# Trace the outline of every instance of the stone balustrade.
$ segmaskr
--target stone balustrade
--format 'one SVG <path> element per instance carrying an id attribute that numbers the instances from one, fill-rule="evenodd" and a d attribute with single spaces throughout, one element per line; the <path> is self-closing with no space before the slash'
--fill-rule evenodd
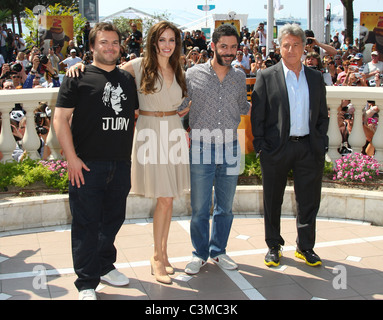
<path id="1" fill-rule="evenodd" d="M 16 199 L 4 201 L 0 201 L 0 232 L 28 228 L 50 226 L 69 223 L 70 219 L 67 194 L 51 196 L 35 197 L 27 199 Z M 40 101 L 46 101 L 51 108 L 53 117 L 58 88 L 48 89 L 0 90 L 0 111 L 2 115 L 2 124 L 0 138 L 0 150 L 3 155 L 3 162 L 12 160 L 12 153 L 15 148 L 15 141 L 9 124 L 10 120 L 9 113 L 16 103 L 21 103 L 26 111 L 27 122 L 25 135 L 23 141 L 23 146 L 32 159 L 38 159 L 39 155 L 36 151 L 40 144 L 35 128 L 34 116 L 33 112 Z M 365 138 L 362 123 L 362 110 L 368 100 L 374 100 L 381 110 L 383 106 L 383 88 L 342 87 L 327 87 L 327 100 L 330 118 L 329 132 L 329 155 L 334 161 L 340 157 L 337 149 L 340 145 L 341 139 L 337 119 L 337 110 L 342 99 L 350 99 L 355 108 L 354 125 L 349 141 L 354 150 L 359 153 L 365 143 Z M 322 201 L 319 216 L 329 218 L 341 218 L 368 221 L 378 225 L 383 225 L 383 217 L 380 209 L 383 204 L 383 198 L 380 192 L 350 190 L 328 189 L 324 188 L 322 194 Z M 238 186 L 233 206 L 233 211 L 238 214 L 249 214 L 262 215 L 262 186 Z M 126 218 L 128 219 L 152 217 L 155 203 L 153 199 L 148 199 L 131 194 L 128 196 Z M 296 210 L 294 193 L 292 187 L 287 187 L 283 207 L 283 215 L 294 215 Z M 176 200 L 174 211 L 175 216 L 190 215 L 190 194 Z M 378 127 L 373 140 L 378 161 L 383 164 L 383 125 Z M 47 138 L 47 143 L 52 152 L 51 159 L 61 159 L 59 143 L 52 127 Z"/>
<path id="2" fill-rule="evenodd" d="M 4 125 L 6 124 L 10 124 L 10 111 L 14 108 L 16 103 L 20 103 L 26 112 L 26 129 L 22 143 L 24 149 L 28 152 L 30 159 L 39 159 L 39 155 L 37 151 L 40 146 L 40 141 L 35 129 L 34 110 L 39 106 L 39 102 L 47 102 L 52 110 L 52 115 L 53 115 L 58 93 L 58 88 L 46 89 L 31 89 L 1 90 L 0 93 L 0 109 L 2 121 L 0 139 L 0 150 L 3 155 L 2 163 L 12 160 L 12 153 L 16 146 L 10 125 Z M 51 150 L 51 159 L 61 159 L 60 146 L 54 131 L 51 127 L 47 139 L 47 143 Z"/>
<path id="3" fill-rule="evenodd" d="M 363 107 L 366 106 L 367 100 L 374 100 L 381 111 L 383 107 L 383 88 L 357 87 L 344 87 L 327 87 L 327 101 L 330 117 L 330 121 L 328 133 L 329 139 L 329 155 L 332 160 L 337 160 L 340 156 L 337 150 L 341 143 L 341 137 L 338 125 L 337 116 L 337 110 L 342 100 L 351 100 L 351 102 L 355 108 L 353 128 L 348 140 L 353 149 L 354 152 L 360 152 L 366 141 L 365 135 L 363 130 L 362 113 Z M 383 164 L 383 125 L 378 126 L 372 142 L 375 147 L 376 151 L 375 157 L 379 162 Z"/>
<path id="4" fill-rule="evenodd" d="M 9 123 L 9 113 L 16 103 L 21 103 L 26 112 L 27 122 L 26 130 L 23 140 L 23 146 L 33 160 L 39 157 L 37 150 L 40 145 L 39 139 L 36 133 L 34 119 L 33 110 L 37 107 L 40 101 L 46 101 L 51 108 L 53 114 L 58 92 L 58 88 L 50 89 L 38 89 L 0 90 L 0 111 L 2 115 L 2 125 L 0 137 L 0 150 L 3 154 L 3 163 L 12 159 L 12 153 L 15 148 L 15 143 L 10 126 L 4 124 Z M 349 137 L 349 141 L 355 152 L 360 152 L 366 141 L 362 124 L 362 110 L 368 100 L 374 100 L 379 108 L 383 109 L 383 88 L 357 87 L 327 87 L 327 100 L 330 118 L 330 122 L 328 134 L 330 142 L 329 145 L 329 155 L 334 161 L 340 157 L 337 150 L 342 142 L 337 120 L 337 110 L 342 99 L 350 99 L 355 108 L 354 123 L 352 131 Z M 383 126 L 379 126 L 372 142 L 376 149 L 376 159 L 383 164 Z M 47 143 L 51 150 L 51 159 L 59 159 L 62 157 L 60 153 L 60 147 L 57 138 L 52 127 L 47 138 Z"/>

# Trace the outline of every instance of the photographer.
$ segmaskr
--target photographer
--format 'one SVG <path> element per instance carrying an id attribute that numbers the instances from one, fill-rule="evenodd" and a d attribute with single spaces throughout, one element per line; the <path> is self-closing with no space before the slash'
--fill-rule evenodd
<path id="1" fill-rule="evenodd" d="M 14 35 L 11 29 L 9 27 L 6 32 L 7 32 L 7 40 L 6 38 L 7 46 L 7 57 L 6 61 L 9 63 L 10 63 L 15 60 L 16 57 L 14 43 Z"/>
<path id="2" fill-rule="evenodd" d="M 365 75 L 360 73 L 356 70 L 354 68 L 354 71 L 350 65 L 349 68 L 349 69 L 345 79 L 342 85 L 345 86 L 367 86 L 366 77 Z"/>
<path id="3" fill-rule="evenodd" d="M 40 103 L 40 106 L 34 110 L 35 116 L 35 120 L 36 132 L 40 139 L 40 146 L 38 150 L 37 150 L 40 156 L 40 158 L 46 160 L 49 156 L 51 152 L 49 147 L 46 144 L 46 139 L 49 132 L 51 111 L 46 103 Z M 11 126 L 12 132 L 16 141 L 16 147 L 12 155 L 13 159 L 18 162 L 22 161 L 25 157 L 26 153 L 22 145 L 22 140 L 25 134 L 26 122 L 25 112 L 19 105 L 15 105 L 17 106 L 11 111 L 10 116 Z"/>
<path id="4" fill-rule="evenodd" d="M 325 55 L 324 51 L 328 54 L 326 55 L 334 56 L 337 54 L 337 50 L 333 47 L 330 45 L 326 45 L 328 44 L 321 43 L 316 39 L 312 30 L 305 30 L 306 37 L 306 41 L 305 52 L 302 58 L 302 61 L 304 61 L 306 57 L 307 54 L 311 52 L 315 52 L 319 53 L 322 58 Z"/>
<path id="5" fill-rule="evenodd" d="M 93 57 L 92 52 L 88 51 L 86 53 L 85 51 L 82 62 L 84 65 L 88 65 L 92 64 L 93 60 Z M 126 54 L 124 57 L 126 58 Z M 123 57 L 122 55 L 121 58 Z"/>
<path id="6" fill-rule="evenodd" d="M 129 36 L 125 41 L 126 42 L 129 49 L 129 53 L 135 53 L 137 57 L 140 57 L 141 52 L 142 36 L 142 32 L 137 29 L 137 25 L 134 23 L 132 23 L 131 26 L 132 32 Z"/>
<path id="7" fill-rule="evenodd" d="M 46 70 L 44 74 L 44 79 L 47 80 L 40 85 L 44 88 L 49 88 L 60 87 L 60 82 L 58 76 L 58 70 L 53 68 L 54 72 L 53 73 L 50 71 Z M 55 77 L 55 78 L 51 75 L 53 74 Z"/>
<path id="8" fill-rule="evenodd" d="M 26 154 L 22 147 L 22 140 L 24 136 L 25 133 L 26 123 L 25 111 L 23 110 L 22 109 L 20 105 L 17 105 L 10 113 L 10 120 L 12 133 L 15 139 L 16 143 L 16 147 L 12 153 L 12 157 L 15 161 L 19 162 L 23 160 Z"/>
<path id="9" fill-rule="evenodd" d="M 271 49 L 270 51 L 269 49 L 269 53 L 267 59 L 268 59 L 272 60 L 274 64 L 276 64 L 280 61 L 281 57 L 280 55 L 275 52 L 275 49 Z"/>
<path id="10" fill-rule="evenodd" d="M 342 156 L 353 152 L 348 142 L 348 137 L 352 130 L 354 119 L 354 115 L 355 109 L 351 103 L 351 100 L 342 100 L 340 105 L 338 109 L 337 117 L 339 129 L 342 137 L 342 142 L 340 147 L 338 151 Z"/>
<path id="11" fill-rule="evenodd" d="M 194 47 L 198 47 L 200 51 L 203 50 L 207 50 L 207 46 L 206 41 L 204 38 L 202 33 L 201 30 L 196 30 L 195 35 L 193 40 L 194 42 Z"/>
<path id="12" fill-rule="evenodd" d="M 367 101 L 366 105 L 363 109 L 363 128 L 366 138 L 366 143 L 362 149 L 362 153 L 369 156 L 373 156 L 375 153 L 375 148 L 372 143 L 373 138 L 377 128 L 379 120 L 379 108 L 375 105 L 375 101 Z"/>
<path id="13" fill-rule="evenodd" d="M 16 54 L 25 50 L 26 48 L 25 44 L 25 40 L 18 34 L 15 34 L 14 37 L 13 46 L 16 52 Z"/>
<path id="14" fill-rule="evenodd" d="M 190 34 L 190 31 L 186 31 L 185 34 L 183 42 L 183 50 L 186 55 L 194 46 L 194 42 Z"/>
<path id="15" fill-rule="evenodd" d="M 197 64 L 199 64 L 206 63 L 209 59 L 207 50 L 201 50 Z"/>
<path id="16" fill-rule="evenodd" d="M 377 73 L 376 72 L 375 77 L 373 81 L 370 81 L 369 85 L 372 87 L 383 87 L 383 74 L 379 74 Z"/>
<path id="17" fill-rule="evenodd" d="M 37 74 L 38 75 L 47 72 L 52 78 L 53 83 L 54 83 L 53 87 L 59 87 L 60 83 L 58 77 L 57 71 L 55 71 L 50 60 L 46 56 L 42 55 L 40 56 L 36 55 L 33 57 L 32 64 L 32 68 L 24 84 L 23 88 L 33 88 L 33 81 Z"/>
<path id="18" fill-rule="evenodd" d="M 0 53 L 3 57 L 6 62 L 7 60 L 7 38 L 8 36 L 6 31 L 7 29 L 7 25 L 5 24 L 3 24 L 0 31 Z"/>
<path id="19" fill-rule="evenodd" d="M 14 88 L 18 88 L 16 89 L 22 88 L 22 83 L 24 83 L 25 82 L 27 77 L 25 73 L 23 65 L 20 63 L 4 63 L 2 67 L 2 71 L 0 77 L 0 81 L 4 82 L 6 80 L 12 80 L 13 84 L 14 84 Z"/>
<path id="20" fill-rule="evenodd" d="M 264 23 L 260 23 L 257 29 L 255 37 L 259 39 L 259 44 L 258 49 L 261 54 L 262 52 L 262 47 L 265 47 L 266 49 L 267 42 L 267 38 L 266 31 L 264 27 Z"/>
<path id="21" fill-rule="evenodd" d="M 193 47 L 195 48 L 191 49 L 186 57 L 186 64 L 185 68 L 187 69 L 192 67 L 197 64 L 198 64 L 199 58 L 199 48 L 197 47 Z"/>
<path id="22" fill-rule="evenodd" d="M 47 104 L 40 102 L 40 106 L 34 110 L 35 115 L 35 119 L 36 131 L 40 139 L 40 147 L 38 151 L 40 155 L 40 158 L 46 160 L 51 153 L 50 148 L 46 145 L 46 141 L 49 131 L 50 127 L 51 115 L 51 111 Z"/>

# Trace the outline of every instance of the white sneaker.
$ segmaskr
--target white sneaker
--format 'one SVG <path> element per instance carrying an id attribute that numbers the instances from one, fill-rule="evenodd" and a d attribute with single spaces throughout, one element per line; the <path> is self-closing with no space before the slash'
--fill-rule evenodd
<path id="1" fill-rule="evenodd" d="M 194 256 L 193 256 L 190 262 L 186 265 L 185 269 L 185 273 L 192 275 L 199 273 L 199 272 L 201 268 L 202 267 L 206 265 L 206 261 L 205 261 L 198 257 Z"/>
<path id="2" fill-rule="evenodd" d="M 123 274 L 116 269 L 114 269 L 108 273 L 100 278 L 101 280 L 106 282 L 114 286 L 125 286 L 129 284 L 129 279 Z"/>
<path id="3" fill-rule="evenodd" d="M 228 270 L 234 270 L 238 268 L 238 266 L 229 256 L 225 254 L 221 254 L 214 258 L 211 258 L 214 263 L 215 263 L 222 268 Z"/>
<path id="4" fill-rule="evenodd" d="M 81 290 L 79 293 L 79 300 L 97 300 L 97 297 L 94 289 L 87 289 L 85 290 Z"/>

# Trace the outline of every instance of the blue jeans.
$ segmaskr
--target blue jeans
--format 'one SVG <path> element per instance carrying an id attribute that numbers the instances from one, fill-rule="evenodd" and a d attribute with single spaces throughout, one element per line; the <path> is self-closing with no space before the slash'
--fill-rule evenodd
<path id="1" fill-rule="evenodd" d="M 192 210 L 191 226 L 190 230 L 192 243 L 195 249 L 194 255 L 206 261 L 209 256 L 213 258 L 226 252 L 227 243 L 230 232 L 233 219 L 232 206 L 238 178 L 240 162 L 240 148 L 236 140 L 235 142 L 222 145 L 206 144 L 201 141 L 192 141 L 190 151 L 191 204 Z M 214 185 L 214 206 L 212 224 L 211 237 L 209 237 L 209 227 L 210 211 L 212 203 L 212 195 Z"/>
<path id="2" fill-rule="evenodd" d="M 72 253 L 74 269 L 78 277 L 74 283 L 79 291 L 87 289 L 95 289 L 99 283 L 101 276 L 113 270 L 117 252 L 114 243 L 115 238 L 119 230 L 125 219 L 126 203 L 127 198 L 131 185 L 131 168 L 130 161 L 89 161 L 85 164 L 89 167 L 90 172 L 83 170 L 85 184 L 78 188 L 69 184 L 69 202 L 72 215 Z"/>

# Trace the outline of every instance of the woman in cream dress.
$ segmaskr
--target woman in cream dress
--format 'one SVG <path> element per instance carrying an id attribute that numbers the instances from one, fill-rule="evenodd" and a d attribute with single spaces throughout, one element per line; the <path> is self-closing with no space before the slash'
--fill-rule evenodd
<path id="1" fill-rule="evenodd" d="M 190 188 L 190 181 L 188 147 L 186 136 L 177 110 L 186 95 L 186 84 L 183 70 L 180 63 L 181 47 L 181 40 L 180 31 L 171 23 L 163 21 L 152 26 L 148 33 L 145 57 L 132 60 L 120 67 L 133 75 L 137 86 L 139 102 L 139 116 L 136 124 L 132 155 L 132 185 L 131 192 L 148 197 L 157 199 L 153 220 L 154 254 L 151 260 L 152 273 L 159 282 L 170 284 L 172 281 L 169 275 L 175 273 L 168 260 L 167 249 L 167 243 L 173 208 L 173 199 L 178 197 Z M 85 68 L 81 63 L 71 68 L 69 75 L 78 76 L 78 70 L 83 72 Z"/>
<path id="2" fill-rule="evenodd" d="M 186 136 L 177 109 L 186 95 L 186 85 L 180 61 L 181 47 L 181 39 L 179 30 L 171 23 L 163 21 L 153 26 L 148 33 L 145 57 L 132 60 L 122 67 L 134 76 L 138 90 L 139 104 L 139 115 L 136 126 L 132 158 L 132 192 L 143 196 L 157 199 L 153 220 L 154 254 L 151 260 L 152 274 L 154 273 L 157 281 L 168 284 L 172 283 L 169 275 L 174 273 L 167 256 L 167 243 L 173 207 L 173 199 L 182 195 L 190 186 L 188 159 L 188 146 Z"/>

